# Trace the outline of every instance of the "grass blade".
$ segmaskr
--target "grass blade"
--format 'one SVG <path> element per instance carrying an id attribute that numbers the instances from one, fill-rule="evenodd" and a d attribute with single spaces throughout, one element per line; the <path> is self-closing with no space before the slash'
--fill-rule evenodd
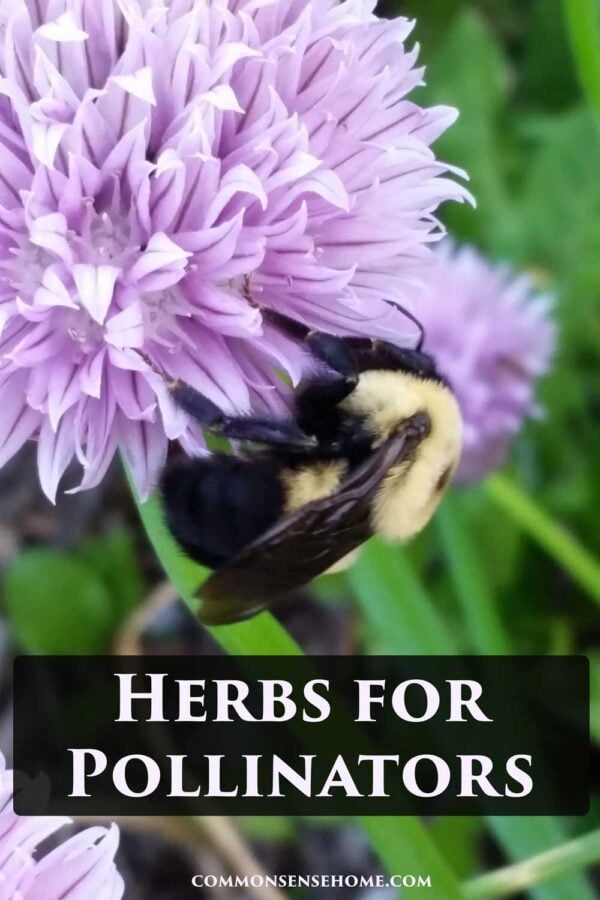
<path id="1" fill-rule="evenodd" d="M 504 849 L 508 857 L 516 862 L 526 862 L 531 858 L 551 851 L 547 849 L 563 844 L 566 838 L 562 823 L 553 817 L 488 817 L 488 824 L 498 842 Z M 584 873 L 572 871 L 548 883 L 531 888 L 530 896 L 539 900 L 596 900 L 597 896 Z"/>
<path id="2" fill-rule="evenodd" d="M 410 655 L 420 654 L 429 655 L 453 654 L 459 652 L 453 637 L 414 570 L 406 553 L 390 546 L 375 538 L 364 547 L 360 557 L 347 575 L 365 619 L 385 641 L 390 653 Z"/>
<path id="3" fill-rule="evenodd" d="M 567 29 L 580 81 L 595 112 L 600 116 L 600 10 L 596 0 L 563 0 Z"/>
<path id="4" fill-rule="evenodd" d="M 369 543 L 349 577 L 356 596 L 366 617 L 388 636 L 390 652 L 440 654 L 456 652 L 452 642 L 448 642 L 445 621 L 434 605 L 418 575 L 410 566 L 406 555 L 376 540 Z M 453 495 L 446 498 L 438 514 L 438 521 L 453 579 L 470 634 L 473 647 L 478 653 L 505 654 L 510 652 L 510 643 L 504 630 L 486 574 L 469 529 L 467 518 L 459 497 Z M 561 823 L 551 817 L 486 817 L 487 825 L 510 859 L 516 860 L 542 853 L 550 846 L 560 844 L 565 838 Z M 537 900 L 566 900 L 575 896 L 580 900 L 593 900 L 593 895 L 584 875 L 572 874 L 553 883 L 536 889 L 533 893 Z"/>
<path id="5" fill-rule="evenodd" d="M 504 628 L 498 608 L 489 586 L 487 577 L 482 565 L 480 555 L 470 535 L 460 496 L 455 491 L 447 496 L 438 513 L 437 519 L 443 544 L 445 548 L 452 578 L 456 588 L 456 594 L 462 610 L 473 647 L 478 653 L 505 655 L 511 653 L 510 642 Z"/>
<path id="6" fill-rule="evenodd" d="M 600 828 L 590 833 L 519 863 L 472 880 L 465 885 L 465 891 L 469 900 L 480 900 L 511 895 L 527 889 L 549 879 L 555 879 L 566 873 L 600 862 Z"/>
<path id="7" fill-rule="evenodd" d="M 438 522 L 457 596 L 466 619 L 474 651 L 480 654 L 505 654 L 511 652 L 510 642 L 504 628 L 482 558 L 471 530 L 461 496 L 455 492 L 446 498 L 438 514 Z M 508 817 L 490 816 L 485 818 L 489 828 L 510 859 L 518 861 L 543 852 L 549 847 L 564 842 L 566 837 L 561 821 L 552 817 Z M 573 874 L 531 892 L 537 900 L 571 900 L 574 896 L 580 900 L 595 900 L 591 887 L 583 874 Z"/>
<path id="8" fill-rule="evenodd" d="M 600 605 L 600 562 L 569 533 L 564 527 L 545 512 L 537 503 L 506 476 L 497 474 L 487 480 L 485 487 L 488 496 L 549 554 L 594 601 Z"/>

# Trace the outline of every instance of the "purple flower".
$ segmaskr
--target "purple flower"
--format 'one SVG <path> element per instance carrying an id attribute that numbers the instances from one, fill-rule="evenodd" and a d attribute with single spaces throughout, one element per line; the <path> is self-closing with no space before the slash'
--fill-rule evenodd
<path id="1" fill-rule="evenodd" d="M 502 464 L 512 439 L 520 429 L 526 417 L 538 411 L 534 398 L 536 382 L 549 368 L 555 347 L 556 329 L 550 315 L 551 301 L 549 297 L 536 292 L 531 278 L 526 275 L 515 276 L 507 267 L 492 264 L 472 247 L 456 248 L 447 240 L 438 249 L 438 263 L 427 272 L 427 291 L 416 307 L 426 331 L 425 349 L 435 356 L 440 368 L 449 378 L 458 398 L 464 419 L 464 445 L 458 480 L 464 482 L 477 481 Z"/>
<path id="2" fill-rule="evenodd" d="M 278 370 L 297 380 L 306 360 L 300 349 L 266 324 L 244 295 L 245 275 L 259 300 L 319 327 L 406 339 L 407 322 L 381 299 L 401 301 L 441 231 L 433 213 L 442 201 L 467 197 L 428 148 L 453 121 L 456 112 L 444 107 L 424 110 L 405 98 L 423 80 L 416 49 L 405 50 L 412 23 L 379 21 L 372 12 L 376 0 L 170 0 L 2 0 L 0 14 L 0 466 L 30 438 L 37 438 L 40 482 L 51 500 L 73 456 L 84 467 L 80 490 L 98 484 L 119 446 L 133 471 L 140 493 L 147 495 L 165 458 L 168 440 L 178 440 L 188 452 L 202 452 L 202 434 L 172 403 L 155 368 L 190 383 L 228 411 L 282 410 L 286 391 Z"/>
<path id="3" fill-rule="evenodd" d="M 13 811 L 13 773 L 5 768 L 5 759 L 0 753 L 0 900 L 97 900 L 120 900 L 124 891 L 124 884 L 114 864 L 114 857 L 118 847 L 119 835 L 116 825 L 107 830 L 101 827 L 89 828 L 71 838 L 40 859 L 35 858 L 36 847 L 70 821 L 67 817 L 19 817 Z"/>

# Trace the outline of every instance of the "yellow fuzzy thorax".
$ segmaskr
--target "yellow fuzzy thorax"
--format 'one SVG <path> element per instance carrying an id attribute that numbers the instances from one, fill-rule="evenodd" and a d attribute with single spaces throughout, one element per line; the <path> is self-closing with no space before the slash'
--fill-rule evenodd
<path id="1" fill-rule="evenodd" d="M 301 469 L 284 471 L 282 478 L 284 484 L 286 500 L 285 505 L 285 512 L 291 512 L 309 503 L 331 495 L 337 491 L 348 467 L 344 461 L 335 460 L 312 463 Z"/>
<path id="2" fill-rule="evenodd" d="M 380 446 L 401 428 L 404 423 L 417 413 L 426 413 L 430 422 L 430 431 L 409 459 L 389 470 L 373 502 L 371 517 L 373 530 L 394 541 L 405 541 L 423 529 L 432 517 L 446 488 L 453 478 L 460 459 L 462 444 L 462 422 L 457 402 L 450 389 L 440 382 L 401 372 L 375 370 L 361 374 L 357 387 L 342 405 L 342 410 L 365 419 L 367 429 L 374 436 L 373 447 Z M 285 511 L 292 512 L 311 502 L 331 495 L 337 491 L 348 470 L 347 464 L 342 460 L 309 462 L 304 468 L 284 471 L 282 477 L 286 500 Z"/>
<path id="3" fill-rule="evenodd" d="M 447 485 L 452 481 L 460 459 L 462 444 L 462 421 L 457 401 L 449 388 L 439 382 L 403 372 L 381 371 L 369 371 L 361 375 L 356 389 L 344 403 L 344 408 L 365 418 L 378 446 L 397 431 L 407 419 L 420 412 L 424 413 L 429 417 L 431 428 L 430 433 L 415 451 L 413 458 L 390 470 L 374 502 L 372 517 L 374 530 L 391 540 L 405 541 L 425 527 L 435 511 Z"/>

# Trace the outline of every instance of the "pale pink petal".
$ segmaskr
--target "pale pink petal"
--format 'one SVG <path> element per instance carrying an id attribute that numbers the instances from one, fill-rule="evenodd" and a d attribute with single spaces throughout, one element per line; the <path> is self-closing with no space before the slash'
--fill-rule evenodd
<path id="1" fill-rule="evenodd" d="M 85 394 L 94 398 L 99 399 L 102 391 L 105 365 L 108 351 L 106 347 L 101 347 L 97 352 L 88 356 L 85 365 L 79 369 L 79 382 L 80 390 Z"/>
<path id="2" fill-rule="evenodd" d="M 103 324 L 110 308 L 117 279 L 120 274 L 120 269 L 110 265 L 97 266 L 82 264 L 78 264 L 73 267 L 73 277 L 82 303 L 96 322 Z"/>
<path id="3" fill-rule="evenodd" d="M 129 281 L 149 290 L 157 290 L 174 284 L 182 277 L 189 257 L 191 253 L 183 249 L 165 234 L 159 233 L 152 236 L 144 252 L 128 274 Z"/>
<path id="4" fill-rule="evenodd" d="M 157 422 L 142 421 L 136 424 L 129 421 L 123 429 L 122 442 L 123 453 L 134 478 L 141 499 L 145 501 L 156 486 L 161 471 L 166 461 L 168 443 L 162 423 Z"/>
<path id="5" fill-rule="evenodd" d="M 156 99 L 153 88 L 153 75 L 151 67 L 145 67 L 135 72 L 127 75 L 113 76 L 111 80 L 125 91 L 142 100 L 152 105 L 156 105 Z"/>
<path id="6" fill-rule="evenodd" d="M 43 25 L 37 30 L 37 35 L 51 41 L 60 43 L 67 42 L 80 42 L 88 39 L 88 34 L 79 27 L 75 21 L 71 12 L 67 11 L 54 20 Z"/>
<path id="7" fill-rule="evenodd" d="M 134 302 L 124 310 L 109 319 L 106 324 L 105 340 L 110 344 L 118 348 L 143 348 L 145 339 L 143 310 L 140 302 Z"/>
<path id="8" fill-rule="evenodd" d="M 59 483 L 74 455 L 74 449 L 72 437 L 74 417 L 64 415 L 55 431 L 52 426 L 49 419 L 45 419 L 41 427 L 38 443 L 38 466 L 40 481 L 43 490 L 50 502 L 54 504 Z"/>
<path id="9" fill-rule="evenodd" d="M 26 404 L 25 391 L 27 377 L 25 373 L 19 372 L 4 381 L 0 388 L 0 407 L 2 411 L 0 418 L 0 467 L 6 464 L 21 448 L 26 441 L 33 436 L 42 420 L 40 413 L 32 409 Z"/>
<path id="10" fill-rule="evenodd" d="M 52 213 L 38 218 L 32 223 L 30 239 L 31 243 L 46 250 L 68 265 L 72 260 L 72 252 L 67 239 L 68 226 L 65 217 L 60 213 Z"/>
<path id="11" fill-rule="evenodd" d="M 45 270 L 40 288 L 36 292 L 34 298 L 35 305 L 51 308 L 61 306 L 73 309 L 77 309 L 77 304 L 73 299 L 53 267 L 50 267 Z"/>
<path id="12" fill-rule="evenodd" d="M 64 413 L 76 404 L 80 396 L 80 372 L 78 367 L 67 360 L 60 360 L 52 368 L 48 382 L 47 411 L 51 428 L 55 431 Z"/>
<path id="13" fill-rule="evenodd" d="M 98 827 L 89 828 L 69 840 L 44 857 L 36 866 L 34 881 L 25 900 L 92 900 L 108 900 L 114 898 L 118 900 L 123 896 L 123 882 L 114 865 L 114 856 L 118 847 L 119 835 L 118 828 L 114 825 L 108 830 Z"/>
<path id="14" fill-rule="evenodd" d="M 551 315 L 551 297 L 536 293 L 531 278 L 516 275 L 505 266 L 493 264 L 472 247 L 457 248 L 447 240 L 438 248 L 436 265 L 424 274 L 425 290 L 420 300 L 419 313 L 426 331 L 425 349 L 434 354 L 440 369 L 450 380 L 460 405 L 465 427 L 465 440 L 457 479 L 465 483 L 476 482 L 501 465 L 507 455 L 512 439 L 527 418 L 535 416 L 538 410 L 535 394 L 536 381 L 550 366 L 556 345 L 556 327 Z"/>

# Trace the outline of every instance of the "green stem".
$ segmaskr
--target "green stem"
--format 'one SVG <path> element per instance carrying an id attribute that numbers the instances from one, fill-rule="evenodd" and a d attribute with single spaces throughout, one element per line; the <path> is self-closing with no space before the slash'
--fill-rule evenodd
<path id="1" fill-rule="evenodd" d="M 570 871 L 586 867 L 600 861 L 600 828 L 584 836 L 533 857 L 525 861 L 477 878 L 465 884 L 464 889 L 469 900 L 507 896 L 521 892 L 541 882 L 556 878 Z"/>
<path id="2" fill-rule="evenodd" d="M 571 577 L 578 584 L 585 590 L 596 603 L 600 604 L 600 562 L 569 533 L 566 528 L 551 518 L 531 497 L 526 494 L 506 476 L 497 474 L 488 479 L 485 488 L 490 498 L 506 513 L 550 555 L 554 558 Z"/>
<path id="3" fill-rule="evenodd" d="M 575 60 L 579 78 L 593 109 L 600 117 L 600 14 L 597 0 L 563 0 L 568 34 Z"/>
<path id="4" fill-rule="evenodd" d="M 511 652 L 510 642 L 502 621 L 496 600 L 489 586 L 489 582 L 476 544 L 473 540 L 460 496 L 452 491 L 445 499 L 437 514 L 437 521 L 451 574 L 472 644 L 478 653 L 505 655 Z"/>
<path id="5" fill-rule="evenodd" d="M 441 856 L 419 819 L 412 817 L 385 817 L 364 816 L 356 818 L 368 835 L 374 850 L 389 873 L 418 870 L 429 874 L 436 887 L 437 896 L 450 900 L 464 900 L 464 896 L 450 869 Z M 164 524 L 159 502 L 155 496 L 145 504 L 136 503 L 148 537 L 167 575 L 193 613 L 197 613 L 199 605 L 197 593 L 204 576 L 202 569 L 188 561 L 176 546 Z M 240 655 L 298 655 L 302 650 L 270 614 L 264 613 L 250 621 L 228 626 L 209 629 L 213 636 L 228 653 Z M 137 497 L 132 486 L 132 495 Z"/>
<path id="6" fill-rule="evenodd" d="M 548 848 L 563 844 L 567 837 L 566 828 L 559 818 L 548 816 L 524 816 L 514 817 L 488 816 L 486 821 L 496 840 L 508 857 L 518 865 L 526 863 L 530 858 L 548 852 Z M 585 870 L 564 873 L 548 882 L 533 886 L 530 893 L 533 900 L 594 900 L 596 894 L 586 875 Z"/>
<path id="7" fill-rule="evenodd" d="M 189 560 L 176 546 L 164 524 L 159 499 L 155 496 L 143 504 L 136 502 L 143 525 L 157 555 L 170 579 L 194 615 L 198 613 L 199 607 L 198 590 L 206 575 L 202 568 Z M 263 613 L 249 622 L 242 622 L 229 626 L 208 629 L 225 650 L 232 655 L 241 655 L 248 653 L 247 646 L 252 645 L 256 654 L 275 652 L 279 655 L 300 655 L 302 651 L 295 642 L 273 617 Z M 270 650 L 272 646 L 277 646 L 277 651 Z M 135 492 L 132 485 L 132 492 L 135 499 Z"/>
<path id="8" fill-rule="evenodd" d="M 365 547 L 350 576 L 355 595 L 366 618 L 386 636 L 386 648 L 391 652 L 442 654 L 457 652 L 454 643 L 447 644 L 446 623 L 417 573 L 411 568 L 405 553 L 391 548 L 376 540 Z M 444 521 L 440 523 L 443 537 L 449 539 L 444 545 L 470 635 L 472 649 L 479 653 L 498 653 L 510 645 L 496 610 L 495 599 L 473 542 L 472 533 L 459 497 L 446 497 L 437 517 L 443 513 Z M 561 822 L 551 817 L 513 817 L 487 816 L 484 821 L 509 859 L 520 860 L 541 852 L 564 839 Z M 549 885 L 534 889 L 535 900 L 592 900 L 592 893 L 583 874 L 574 873 Z M 399 566 L 393 563 L 392 557 L 399 557 Z"/>
<path id="9" fill-rule="evenodd" d="M 458 653 L 458 648 L 451 632 L 429 596 L 413 567 L 405 551 L 390 546 L 375 538 L 364 547 L 359 558 L 350 571 L 348 576 L 356 600 L 361 608 L 364 619 L 381 638 L 386 652 L 404 655 L 438 655 Z"/>
<path id="10" fill-rule="evenodd" d="M 471 639 L 472 648 L 479 654 L 505 654 L 511 652 L 511 643 L 503 623 L 485 565 L 478 548 L 477 537 L 460 494 L 454 491 L 444 501 L 437 517 L 451 574 Z M 487 816 L 485 820 L 496 840 L 510 859 L 520 861 L 545 851 L 548 846 L 557 845 L 566 838 L 561 820 L 551 817 L 517 817 Z M 533 890 L 534 900 L 568 900 L 575 896 L 580 900 L 592 900 L 593 893 L 583 873 L 575 873 Z"/>

